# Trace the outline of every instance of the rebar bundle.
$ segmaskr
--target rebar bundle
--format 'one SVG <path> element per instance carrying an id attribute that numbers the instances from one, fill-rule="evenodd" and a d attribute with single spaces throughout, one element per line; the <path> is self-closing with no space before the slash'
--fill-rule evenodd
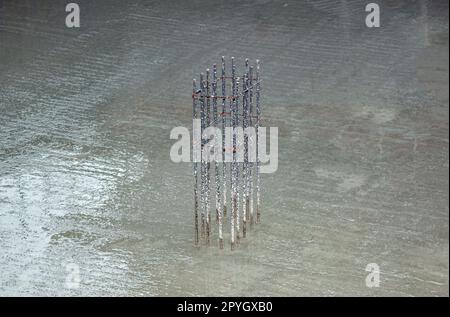
<path id="1" fill-rule="evenodd" d="M 232 56 L 230 68 L 227 75 L 225 58 L 222 57 L 219 77 L 216 63 L 212 67 L 212 75 L 210 69 L 206 69 L 206 75 L 201 73 L 198 87 L 197 80 L 193 79 L 193 119 L 200 119 L 201 160 L 194 159 L 193 167 L 194 181 L 194 222 L 195 234 L 194 239 L 196 246 L 203 240 L 206 245 L 210 245 L 212 235 L 211 216 L 211 208 L 215 208 L 215 219 L 218 229 L 217 239 L 220 248 L 224 248 L 224 236 L 228 231 L 232 251 L 239 244 L 241 236 L 246 238 L 249 227 L 260 221 L 261 210 L 260 205 L 260 164 L 258 146 L 258 130 L 260 126 L 261 107 L 260 102 L 260 64 L 257 59 L 255 67 L 250 65 L 248 59 L 245 60 L 243 75 L 238 76 L 235 61 Z M 214 163 L 210 161 L 211 149 L 208 139 L 203 136 L 208 127 L 215 127 L 214 140 L 220 140 L 220 154 L 215 156 Z M 238 138 L 238 128 L 242 128 L 243 133 L 242 138 Z M 243 148 L 243 160 L 237 156 Z M 230 133 L 226 131 L 232 131 L 230 139 L 228 144 L 226 140 Z M 256 213 L 254 206 L 254 198 L 256 194 Z M 230 230 L 225 230 L 228 222 Z M 214 199 L 215 204 L 211 203 Z"/>

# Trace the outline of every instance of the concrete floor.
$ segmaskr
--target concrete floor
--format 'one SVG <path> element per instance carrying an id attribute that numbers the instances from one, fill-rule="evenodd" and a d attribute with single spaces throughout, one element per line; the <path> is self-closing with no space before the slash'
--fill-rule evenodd
<path id="1" fill-rule="evenodd" d="M 64 26 L 66 1 L 0 1 L 0 271 L 0 295 L 142 295 L 381 296 L 449 296 L 449 124 L 448 1 L 377 1 L 381 9 L 381 28 L 366 28 L 364 5 L 361 1 L 162 1 L 76 1 L 81 7 L 81 29 L 69 29 Z M 219 59 L 221 55 L 262 60 L 264 126 L 279 126 L 279 171 L 263 176 L 263 221 L 235 251 L 193 246 L 191 165 L 171 163 L 169 132 L 173 126 L 191 126 L 191 79 Z M 365 283 L 368 263 L 377 263 L 381 273 L 379 287 L 368 288 Z M 66 285 L 68 263 L 80 267 L 80 286 L 72 289 Z"/>

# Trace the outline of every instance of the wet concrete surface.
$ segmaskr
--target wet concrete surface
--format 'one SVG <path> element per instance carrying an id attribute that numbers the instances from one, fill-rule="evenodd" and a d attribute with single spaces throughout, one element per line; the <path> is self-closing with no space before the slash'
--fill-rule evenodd
<path id="1" fill-rule="evenodd" d="M 377 1 L 381 9 L 381 28 L 366 28 L 364 5 L 359 1 L 137 1 L 76 1 L 81 7 L 81 28 L 65 28 L 65 1 L 0 1 L 0 295 L 129 295 L 188 296 L 192 295 L 279 296 L 448 296 L 449 242 L 448 1 Z M 218 250 L 216 246 L 195 248 L 193 242 L 192 165 L 171 163 L 169 130 L 176 126 L 191 126 L 191 79 L 224 55 L 242 60 L 246 57 L 262 59 L 263 125 L 279 127 L 279 170 L 262 176 L 262 223 L 253 229 L 236 251 Z M 367 288 L 365 267 L 375 262 L 381 271 L 379 287 Z M 76 289 L 68 286 L 68 263 L 79 266 L 80 284 Z"/>

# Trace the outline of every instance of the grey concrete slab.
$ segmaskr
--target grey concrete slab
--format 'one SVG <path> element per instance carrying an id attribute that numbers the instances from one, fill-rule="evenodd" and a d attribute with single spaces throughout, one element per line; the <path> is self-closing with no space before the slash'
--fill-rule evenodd
<path id="1" fill-rule="evenodd" d="M 364 3 L 360 1 L 137 1 L 77 1 L 81 10 L 81 28 L 65 28 L 65 1 L 0 1 L 0 269 L 0 295 L 142 295 L 405 296 L 448 296 L 449 242 L 448 1 L 380 1 L 381 28 L 366 28 Z M 173 163 L 169 158 L 171 128 L 191 125 L 191 80 L 223 55 L 242 62 L 245 57 L 262 60 L 263 125 L 279 127 L 279 170 L 262 176 L 262 224 L 252 228 L 248 238 L 233 252 L 212 247 L 194 248 L 193 240 L 192 166 Z M 376 263 L 381 271 L 379 287 L 366 287 L 367 264 Z M 70 289 L 73 270 L 72 263 L 79 267 L 80 287 Z"/>

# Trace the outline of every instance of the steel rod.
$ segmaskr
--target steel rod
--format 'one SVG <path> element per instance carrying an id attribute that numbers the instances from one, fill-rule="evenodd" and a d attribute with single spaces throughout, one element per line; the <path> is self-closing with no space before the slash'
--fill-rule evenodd
<path id="1" fill-rule="evenodd" d="M 206 93 L 205 88 L 204 75 L 202 72 L 200 75 L 200 91 L 201 95 L 199 99 L 200 100 L 201 114 L 201 128 L 200 132 L 201 138 L 201 238 L 204 239 L 205 237 L 205 229 L 206 221 L 205 217 L 206 211 L 206 164 L 204 154 L 204 148 L 205 144 L 203 140 L 203 133 L 206 127 L 206 117 L 205 119 L 206 113 L 205 108 L 206 104 L 205 101 L 205 97 L 204 97 Z"/>
<path id="2" fill-rule="evenodd" d="M 236 208 L 237 204 L 236 197 L 237 193 L 236 182 L 236 136 L 233 132 L 232 151 L 233 151 L 232 158 L 231 169 L 230 173 L 232 202 L 231 213 L 230 217 L 231 231 L 231 247 L 232 251 L 235 247 L 236 231 L 236 225 L 235 221 L 236 217 Z M 234 97 L 230 102 L 230 107 L 232 126 L 234 132 L 237 125 L 235 118 L 236 106 Z M 236 88 L 236 81 L 235 72 L 234 57 L 231 58 L 232 80 L 232 95 L 235 96 Z"/>
<path id="3" fill-rule="evenodd" d="M 219 162 L 217 161 L 217 157 L 216 156 L 214 172 L 215 170 L 215 184 L 216 194 L 215 198 L 216 206 L 216 222 L 218 223 L 219 231 L 219 246 L 222 250 L 223 246 L 223 220 L 221 198 L 221 181 L 220 176 Z M 216 96 L 217 90 L 217 64 L 213 64 L 213 69 L 212 92 L 213 96 Z M 212 102 L 213 110 L 213 118 L 214 126 L 217 126 L 219 120 L 218 115 L 217 103 L 217 99 L 213 98 Z M 219 138 L 219 134 L 220 132 L 216 130 L 215 139 L 216 143 Z M 219 154 L 222 155 L 222 153 Z"/>
<path id="4" fill-rule="evenodd" d="M 224 97 L 222 100 L 222 112 L 221 116 L 222 120 L 222 154 L 223 162 L 222 166 L 223 188 L 223 216 L 226 217 L 227 215 L 227 178 L 226 173 L 227 169 L 227 165 L 225 161 L 225 137 L 226 115 L 225 117 L 226 109 L 226 98 Z M 226 83 L 225 58 L 226 57 L 222 56 L 222 64 L 221 62 L 222 70 L 221 74 L 222 76 L 221 80 L 222 96 L 227 96 L 226 95 Z"/>
<path id="5" fill-rule="evenodd" d="M 206 172 L 206 244 L 208 245 L 210 244 L 211 228 L 211 223 L 210 200 L 210 167 L 211 165 L 209 159 L 210 154 L 211 150 L 208 143 L 206 143 L 207 145 L 206 149 L 207 153 Z M 206 127 L 209 127 L 211 122 L 211 102 L 210 98 L 206 98 Z M 210 93 L 210 70 L 206 68 L 206 93 L 209 97 Z"/>
<path id="6" fill-rule="evenodd" d="M 194 183 L 194 222 L 195 232 L 194 239 L 195 245 L 199 245 L 199 236 L 198 209 L 199 205 L 198 184 L 198 162 L 194 159 L 193 165 Z M 197 99 L 193 98 L 193 117 L 195 121 L 198 118 Z M 196 81 L 197 80 L 193 79 L 193 96 L 197 93 L 197 88 Z M 193 156 L 194 158 L 194 153 Z"/>
<path id="7" fill-rule="evenodd" d="M 256 100 L 256 122 L 255 126 L 256 134 L 256 166 L 257 164 L 256 173 L 256 214 L 257 212 L 256 219 L 257 224 L 260 222 L 261 214 L 260 191 L 261 189 L 260 172 L 260 168 L 261 162 L 260 163 L 259 142 L 259 129 L 261 118 L 260 89 L 261 91 L 260 82 L 260 61 L 256 59 L 256 92 L 255 96 Z"/>

